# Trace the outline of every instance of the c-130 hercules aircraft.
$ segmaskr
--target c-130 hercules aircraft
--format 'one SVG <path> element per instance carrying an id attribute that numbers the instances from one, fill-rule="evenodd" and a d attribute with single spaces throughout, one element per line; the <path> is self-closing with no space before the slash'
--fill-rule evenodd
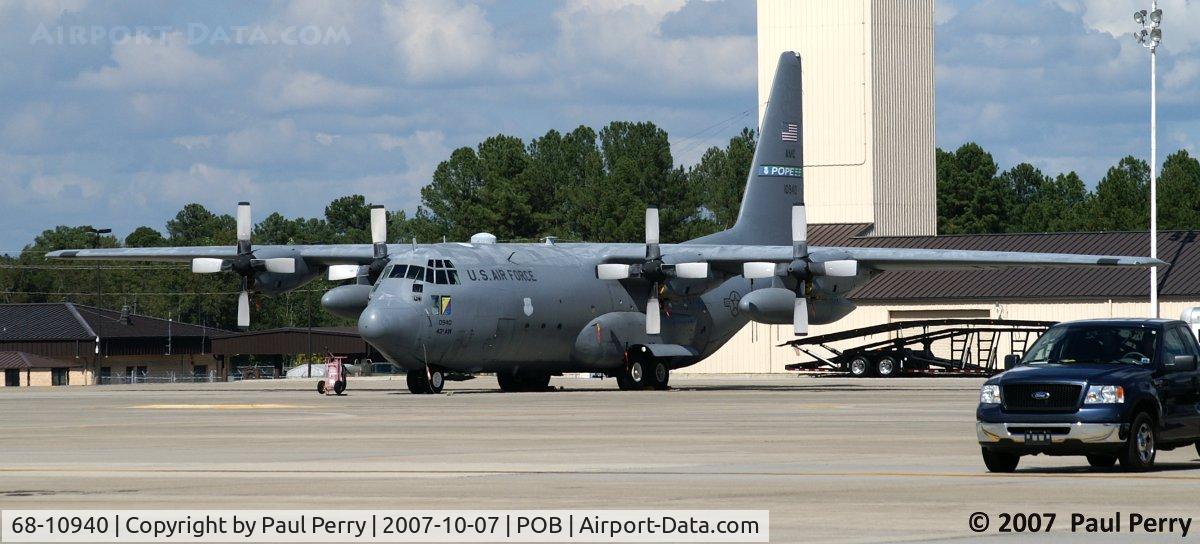
<path id="1" fill-rule="evenodd" d="M 335 315 L 358 319 L 359 334 L 389 360 L 408 370 L 408 387 L 412 393 L 440 393 L 447 373 L 496 373 L 502 391 L 545 390 L 553 374 L 587 372 L 615 376 L 621 389 L 665 389 L 671 370 L 693 365 L 716 351 L 750 320 L 770 324 L 793 324 L 795 334 L 805 335 L 810 324 L 834 323 L 855 309 L 842 295 L 882 270 L 925 268 L 952 268 L 1116 266 L 1147 267 L 1162 263 L 1146 257 L 1031 253 L 807 246 L 803 183 L 801 60 L 788 51 L 780 57 L 736 225 L 728 230 L 679 244 L 659 244 L 658 209 L 646 210 L 645 243 L 496 243 L 494 235 L 478 234 L 468 243 L 387 244 L 384 208 L 371 209 L 372 244 L 252 246 L 249 203 L 238 204 L 236 247 L 188 247 L 66 250 L 48 254 L 52 258 L 105 260 L 191 261 L 193 273 L 235 272 L 244 278 L 237 315 L 241 327 L 249 326 L 249 290 L 273 295 L 295 289 L 326 272 L 331 280 L 357 279 L 326 292 L 321 304 Z"/>

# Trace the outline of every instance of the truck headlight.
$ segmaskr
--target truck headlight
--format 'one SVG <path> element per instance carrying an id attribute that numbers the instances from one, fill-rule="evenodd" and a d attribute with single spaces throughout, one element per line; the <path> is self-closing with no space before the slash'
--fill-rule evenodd
<path id="1" fill-rule="evenodd" d="M 1104 386 L 1098 385 L 1091 385 L 1088 389 L 1084 404 L 1107 404 L 1124 403 L 1124 387 L 1108 385 Z"/>
<path id="2" fill-rule="evenodd" d="M 980 394 L 980 404 L 998 404 L 1001 402 L 1000 395 L 1000 389 L 998 385 L 985 385 L 981 387 Z"/>

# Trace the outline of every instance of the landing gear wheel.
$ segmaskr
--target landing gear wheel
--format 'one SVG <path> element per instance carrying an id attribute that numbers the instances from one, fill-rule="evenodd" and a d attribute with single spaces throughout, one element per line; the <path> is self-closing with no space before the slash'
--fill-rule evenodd
<path id="1" fill-rule="evenodd" d="M 899 364 L 897 360 L 890 356 L 884 356 L 879 359 L 876 366 L 876 371 L 879 377 L 892 377 L 896 375 L 899 370 Z"/>
<path id="2" fill-rule="evenodd" d="M 1093 455 L 1087 455 L 1086 457 L 1090 466 L 1097 468 L 1109 468 L 1114 466 L 1118 460 L 1116 456 L 1110 455 L 1095 454 Z"/>
<path id="3" fill-rule="evenodd" d="M 866 377 L 872 374 L 873 366 L 874 366 L 871 360 L 865 356 L 859 356 L 850 361 L 849 368 L 850 374 L 854 377 Z"/>
<path id="4" fill-rule="evenodd" d="M 343 394 L 347 386 L 347 382 L 344 380 L 335 382 L 334 389 L 335 394 L 339 395 Z"/>
<path id="5" fill-rule="evenodd" d="M 316 385 L 316 389 L 319 394 L 325 394 L 326 385 L 324 380 L 320 380 L 322 381 L 318 381 Z"/>
<path id="6" fill-rule="evenodd" d="M 444 373 L 440 370 L 436 369 L 428 369 L 427 388 L 427 392 L 433 394 L 440 394 L 443 390 L 445 379 Z"/>
<path id="7" fill-rule="evenodd" d="M 423 372 L 413 370 L 409 370 L 406 374 L 406 380 L 409 391 L 413 394 L 422 394 L 426 393 L 425 377 Z"/>
<path id="8" fill-rule="evenodd" d="M 1146 471 L 1153 467 L 1157 451 L 1156 446 L 1156 432 L 1153 421 L 1145 412 L 1137 414 L 1133 421 L 1126 443 L 1120 454 L 1120 461 L 1122 469 L 1126 471 L 1137 472 Z"/>
<path id="9" fill-rule="evenodd" d="M 1016 454 L 1004 452 L 994 451 L 987 448 L 982 448 L 982 455 L 985 465 L 990 472 L 1005 473 L 1009 473 L 1014 472 L 1019 463 L 1020 456 Z"/>
<path id="10" fill-rule="evenodd" d="M 635 359 L 630 362 L 622 371 L 618 376 L 618 384 L 621 390 L 641 390 L 646 389 L 648 382 L 647 367 L 644 361 Z"/>
<path id="11" fill-rule="evenodd" d="M 657 390 L 667 390 L 669 381 L 670 371 L 664 360 L 653 360 L 644 366 L 650 371 L 647 377 L 647 382 L 650 387 Z"/>

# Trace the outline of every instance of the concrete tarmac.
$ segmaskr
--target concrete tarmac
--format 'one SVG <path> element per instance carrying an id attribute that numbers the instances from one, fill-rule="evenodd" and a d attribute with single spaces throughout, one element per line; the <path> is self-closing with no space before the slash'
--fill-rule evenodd
<path id="1" fill-rule="evenodd" d="M 618 392 L 614 380 L 553 379 L 553 392 L 503 394 L 490 376 L 451 385 L 442 396 L 410 395 L 401 380 L 353 379 L 345 397 L 317 396 L 313 379 L 219 384 L 0 389 L 0 509 L 254 508 L 427 509 L 769 509 L 773 542 L 850 542 L 978 539 L 968 527 L 968 516 L 977 511 L 990 515 L 989 539 L 1030 539 L 1031 535 L 996 534 L 1000 513 L 1056 512 L 1054 537 L 1090 542 L 1109 539 L 1070 533 L 1071 513 L 1200 517 L 1200 461 L 1194 448 L 1159 453 L 1160 471 L 1134 475 L 1088 468 L 1083 458 L 1024 457 L 1017 475 L 990 475 L 983 467 L 974 433 L 974 409 L 981 379 L 864 379 L 796 377 L 676 378 L 667 392 Z M 1114 542 L 1147 537 L 1137 534 L 1109 535 Z"/>

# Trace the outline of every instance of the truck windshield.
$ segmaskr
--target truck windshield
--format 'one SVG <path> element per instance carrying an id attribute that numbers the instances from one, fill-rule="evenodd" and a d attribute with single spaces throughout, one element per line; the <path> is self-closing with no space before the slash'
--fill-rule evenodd
<path id="1" fill-rule="evenodd" d="M 1037 340 L 1024 357 L 1022 364 L 1076 364 L 1101 363 L 1151 365 L 1157 349 L 1157 330 L 1131 326 L 1087 325 L 1052 328 Z"/>

